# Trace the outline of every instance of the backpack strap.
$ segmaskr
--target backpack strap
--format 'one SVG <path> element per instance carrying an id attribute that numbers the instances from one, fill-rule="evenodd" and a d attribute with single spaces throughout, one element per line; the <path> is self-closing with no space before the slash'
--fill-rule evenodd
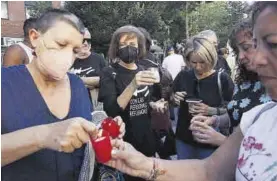
<path id="1" fill-rule="evenodd" d="M 218 88 L 221 101 L 221 105 L 224 105 L 224 101 L 222 89 L 221 76 L 221 75 L 223 71 L 221 69 L 218 73 L 217 80 Z"/>

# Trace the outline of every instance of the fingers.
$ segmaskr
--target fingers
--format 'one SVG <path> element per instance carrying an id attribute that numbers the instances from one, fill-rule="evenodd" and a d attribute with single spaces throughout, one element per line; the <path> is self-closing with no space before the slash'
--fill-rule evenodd
<path id="1" fill-rule="evenodd" d="M 192 131 L 199 131 L 204 132 L 210 129 L 210 127 L 204 123 L 200 122 L 194 122 L 190 125 L 189 129 Z"/>
<path id="2" fill-rule="evenodd" d="M 59 151 L 66 152 L 67 153 L 71 153 L 76 149 L 74 147 L 69 140 L 64 140 L 66 141 L 61 141 L 60 143 L 60 147 Z"/>
<path id="3" fill-rule="evenodd" d="M 206 140 L 210 137 L 206 136 L 208 135 L 199 131 L 195 131 L 191 134 L 193 134 L 193 136 L 199 140 Z"/>
<path id="4" fill-rule="evenodd" d="M 90 122 L 86 120 L 82 119 L 80 122 L 82 127 L 92 138 L 96 138 L 98 133 L 98 131 L 94 123 Z"/>
<path id="5" fill-rule="evenodd" d="M 180 102 L 183 101 L 184 101 L 185 95 L 187 93 L 183 92 L 177 92 L 173 95 L 175 96 L 173 97 L 176 104 L 179 105 L 180 105 Z"/>
<path id="6" fill-rule="evenodd" d="M 203 122 L 207 119 L 209 118 L 205 116 L 196 116 L 192 118 L 191 123 L 196 121 L 199 122 Z"/>
<path id="7" fill-rule="evenodd" d="M 182 92 L 176 92 L 175 94 L 176 98 L 184 100 L 185 96 L 186 95 Z"/>
<path id="8" fill-rule="evenodd" d="M 125 130 L 126 132 L 125 128 L 125 124 L 120 116 L 115 117 L 114 119 L 120 127 L 120 131 L 119 129 L 120 133 L 119 138 L 123 138 L 124 134 L 125 136 Z"/>
<path id="9" fill-rule="evenodd" d="M 77 131 L 77 138 L 83 143 L 87 143 L 90 139 L 89 135 L 85 132 L 85 130 L 81 131 Z"/>

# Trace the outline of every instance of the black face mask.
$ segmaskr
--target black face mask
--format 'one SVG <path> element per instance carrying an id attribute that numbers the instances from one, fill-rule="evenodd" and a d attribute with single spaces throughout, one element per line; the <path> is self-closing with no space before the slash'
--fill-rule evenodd
<path id="1" fill-rule="evenodd" d="M 138 48 L 128 45 L 128 46 L 121 48 L 118 50 L 118 56 L 123 62 L 128 64 L 133 63 L 138 59 Z"/>

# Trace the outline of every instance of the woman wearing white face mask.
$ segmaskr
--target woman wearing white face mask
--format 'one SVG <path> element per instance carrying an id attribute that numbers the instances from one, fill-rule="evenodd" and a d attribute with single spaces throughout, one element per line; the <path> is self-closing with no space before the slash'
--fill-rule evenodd
<path id="1" fill-rule="evenodd" d="M 69 181 L 78 180 L 79 175 L 84 156 L 85 145 L 90 139 L 90 137 L 95 137 L 98 132 L 94 124 L 88 120 L 92 119 L 91 115 L 92 107 L 88 97 L 88 93 L 84 85 L 80 79 L 74 75 L 67 73 L 75 59 L 75 55 L 82 44 L 84 27 L 81 21 L 73 14 L 63 10 L 50 10 L 41 16 L 37 21 L 37 29 L 32 29 L 30 35 L 30 40 L 35 50 L 35 55 L 32 63 L 26 65 L 22 65 L 6 68 L 2 68 L 2 93 L 1 128 L 2 179 L 11 181 L 20 180 L 26 180 L 33 181 L 37 180 L 46 181 L 65 180 Z M 119 125 L 124 126 L 121 120 L 117 119 Z"/>

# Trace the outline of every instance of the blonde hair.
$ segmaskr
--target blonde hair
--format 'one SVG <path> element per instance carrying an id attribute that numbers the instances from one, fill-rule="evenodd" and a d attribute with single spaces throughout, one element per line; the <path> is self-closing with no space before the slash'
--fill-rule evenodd
<path id="1" fill-rule="evenodd" d="M 205 38 L 198 34 L 187 41 L 185 53 L 185 57 L 190 63 L 189 57 L 190 59 L 189 55 L 192 53 L 196 54 L 201 57 L 202 60 L 206 62 L 205 63 L 209 64 L 211 69 L 213 69 L 215 66 L 217 62 L 218 56 L 217 51 L 213 43 L 206 38 Z"/>

